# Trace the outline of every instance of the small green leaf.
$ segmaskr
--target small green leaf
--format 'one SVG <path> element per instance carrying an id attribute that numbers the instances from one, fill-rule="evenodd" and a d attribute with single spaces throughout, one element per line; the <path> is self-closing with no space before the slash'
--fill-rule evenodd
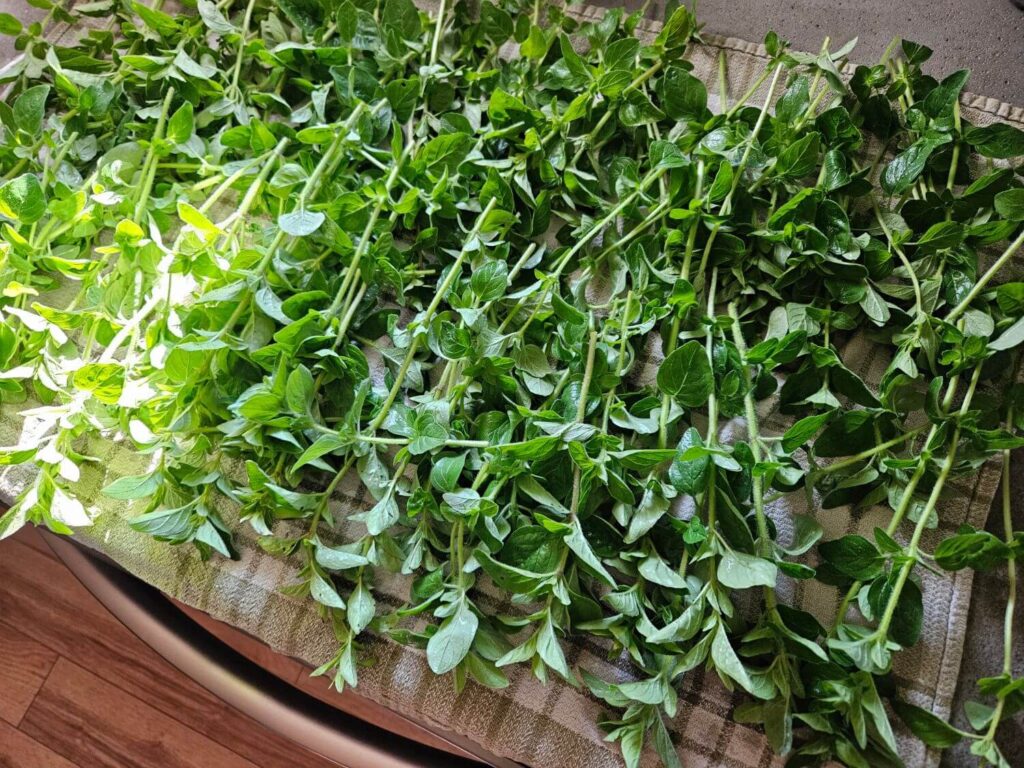
<path id="1" fill-rule="evenodd" d="M 998 159 L 1009 159 L 1024 156 L 1024 132 L 1005 123 L 995 122 L 986 126 L 968 126 L 964 132 L 964 140 L 972 146 L 977 153 L 983 156 Z"/>
<path id="2" fill-rule="evenodd" d="M 23 224 L 32 224 L 39 220 L 44 215 L 46 208 L 46 199 L 38 178 L 35 174 L 26 173 L 0 186 L 0 214 Z"/>
<path id="3" fill-rule="evenodd" d="M 103 488 L 102 493 L 109 497 L 117 499 L 132 499 L 147 498 L 153 495 L 160 487 L 164 480 L 163 476 L 158 472 L 144 475 L 120 477 Z"/>
<path id="4" fill-rule="evenodd" d="M 571 524 L 571 530 L 565 538 L 565 543 L 579 559 L 585 565 L 596 574 L 609 586 L 615 586 L 615 581 L 605 568 L 589 544 L 578 520 L 574 519 Z"/>
<path id="5" fill-rule="evenodd" d="M 472 291 L 480 303 L 493 301 L 504 295 L 508 273 L 508 268 L 506 262 L 490 261 L 478 269 L 474 270 L 471 276 L 470 285 Z"/>
<path id="6" fill-rule="evenodd" d="M 932 713 L 919 707 L 895 699 L 890 701 L 894 709 L 913 734 L 932 747 L 943 749 L 953 746 L 961 741 L 963 737 L 954 727 Z"/>
<path id="7" fill-rule="evenodd" d="M 304 414 L 308 413 L 315 397 L 315 387 L 314 378 L 308 368 L 300 364 L 289 374 L 286 384 L 286 400 L 290 409 L 297 414 Z"/>
<path id="8" fill-rule="evenodd" d="M 325 214 L 318 211 L 309 211 L 300 208 L 281 215 L 278 219 L 278 225 L 286 234 L 296 237 L 305 237 L 317 231 L 326 219 Z"/>
<path id="9" fill-rule="evenodd" d="M 42 131 L 46 103 L 51 87 L 47 85 L 36 85 L 25 90 L 14 100 L 13 111 L 14 124 L 20 130 L 34 137 L 38 137 Z"/>
<path id="10" fill-rule="evenodd" d="M 315 557 L 317 563 L 324 568 L 330 570 L 345 570 L 362 567 L 370 563 L 364 555 L 342 549 L 329 547 L 318 542 L 316 546 Z"/>
<path id="11" fill-rule="evenodd" d="M 310 592 L 315 601 L 330 608 L 344 609 L 346 604 L 330 581 L 322 577 L 317 573 L 313 573 L 310 578 Z"/>
<path id="12" fill-rule="evenodd" d="M 479 620 L 465 599 L 461 599 L 454 613 L 442 622 L 438 631 L 433 634 L 427 644 L 427 660 L 432 671 L 438 675 L 447 673 L 459 665 L 468 653 L 471 647 L 479 625 Z"/>
<path id="13" fill-rule="evenodd" d="M 169 119 L 167 124 L 165 137 L 170 141 L 177 144 L 184 143 L 193 135 L 194 127 L 193 104 L 187 100 Z"/>
<path id="14" fill-rule="evenodd" d="M 453 492 L 458 486 L 458 482 L 466 460 L 466 454 L 460 454 L 454 457 L 449 456 L 438 458 L 431 469 L 430 480 L 432 486 L 443 493 Z"/>
<path id="15" fill-rule="evenodd" d="M 730 643 L 723 624 L 719 622 L 715 631 L 711 646 L 711 656 L 716 668 L 720 674 L 734 681 L 747 691 L 752 693 L 755 688 L 743 664 Z"/>
<path id="16" fill-rule="evenodd" d="M 657 375 L 657 382 L 661 391 L 676 398 L 682 404 L 691 408 L 700 407 L 706 403 L 714 388 L 714 378 L 703 347 L 698 341 L 691 340 L 670 354 L 660 365 Z"/>
<path id="17" fill-rule="evenodd" d="M 306 465 L 314 462 L 322 457 L 348 445 L 350 441 L 343 438 L 337 434 L 323 434 L 301 454 L 292 467 L 292 472 Z"/>
<path id="18" fill-rule="evenodd" d="M 842 573 L 854 579 L 865 581 L 871 580 L 881 574 L 883 561 L 875 545 L 862 536 L 851 534 L 838 539 L 819 544 L 819 551 L 824 559 Z"/>
<path id="19" fill-rule="evenodd" d="M 994 197 L 994 206 L 997 213 L 1003 218 L 1008 220 L 1017 222 L 1024 221 L 1024 188 L 1015 188 L 1002 191 Z"/>
<path id="20" fill-rule="evenodd" d="M 746 589 L 756 586 L 764 586 L 774 588 L 776 584 L 778 569 L 775 564 L 759 557 L 736 551 L 726 551 L 719 561 L 717 573 L 719 581 L 725 586 L 735 589 Z"/>
<path id="21" fill-rule="evenodd" d="M 811 440 L 818 431 L 832 418 L 833 412 L 830 411 L 805 417 L 792 425 L 784 434 L 782 440 L 782 447 L 786 452 L 791 453 Z"/>
<path id="22" fill-rule="evenodd" d="M 1024 343 L 1024 317 L 1023 316 L 1007 328 L 994 340 L 988 344 L 989 349 L 996 351 L 1012 349 Z"/>
<path id="23" fill-rule="evenodd" d="M 424 413 L 417 417 L 413 427 L 412 439 L 408 447 L 409 452 L 413 455 L 428 453 L 444 445 L 449 436 L 445 427 L 438 423 L 430 413 Z"/>
<path id="24" fill-rule="evenodd" d="M 348 599 L 346 614 L 346 619 L 353 634 L 358 635 L 371 623 L 375 615 L 376 603 L 371 593 L 360 579 Z"/>
<path id="25" fill-rule="evenodd" d="M 0 34 L 11 36 L 16 36 L 20 34 L 23 28 L 21 22 L 11 14 L 5 12 L 0 14 Z"/>
<path id="26" fill-rule="evenodd" d="M 81 389 L 91 392 L 94 397 L 101 402 L 112 405 L 117 403 L 123 390 L 125 370 L 121 364 L 115 363 L 89 363 L 76 370 L 73 376 L 74 385 Z"/>

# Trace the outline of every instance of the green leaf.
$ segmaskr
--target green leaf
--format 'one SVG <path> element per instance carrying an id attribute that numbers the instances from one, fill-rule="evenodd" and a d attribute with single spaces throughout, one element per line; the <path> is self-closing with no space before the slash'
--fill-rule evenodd
<path id="1" fill-rule="evenodd" d="M 120 363 L 87 363 L 74 372 L 72 379 L 75 386 L 81 389 L 91 392 L 94 397 L 101 402 L 112 405 L 117 403 L 123 390 L 125 370 Z"/>
<path id="2" fill-rule="evenodd" d="M 432 486 L 443 493 L 449 493 L 455 491 L 458 486 L 459 478 L 465 465 L 466 457 L 465 453 L 452 457 L 441 457 L 436 460 L 430 472 L 430 481 Z"/>
<path id="3" fill-rule="evenodd" d="M 417 155 L 417 162 L 436 173 L 446 172 L 450 174 L 455 172 L 457 168 L 467 156 L 473 144 L 472 137 L 464 133 L 450 133 L 438 136 L 428 142 Z"/>
<path id="4" fill-rule="evenodd" d="M 520 55 L 527 59 L 541 59 L 545 56 L 552 41 L 547 37 L 542 29 L 536 25 L 532 25 L 526 39 L 520 44 Z"/>
<path id="5" fill-rule="evenodd" d="M 173 60 L 174 66 L 183 74 L 202 80 L 207 80 L 217 75 L 218 70 L 211 64 L 200 63 L 196 61 L 183 50 L 178 50 Z"/>
<path id="6" fill-rule="evenodd" d="M 677 451 L 673 449 L 636 449 L 632 450 L 610 452 L 612 456 L 617 459 L 622 466 L 628 469 L 641 471 L 653 469 L 659 465 L 676 457 Z"/>
<path id="7" fill-rule="evenodd" d="M 1008 220 L 1017 222 L 1024 221 L 1024 188 L 1015 188 L 1002 191 L 994 197 L 994 206 L 997 213 L 1003 218 Z"/>
<path id="8" fill-rule="evenodd" d="M 38 178 L 35 174 L 26 173 L 0 186 L 0 214 L 23 224 L 32 224 L 42 218 L 46 209 L 46 199 Z"/>
<path id="9" fill-rule="evenodd" d="M 615 586 L 615 581 L 605 568 L 591 547 L 577 519 L 572 519 L 570 532 L 565 538 L 565 543 L 581 562 L 585 565 L 609 586 Z"/>
<path id="10" fill-rule="evenodd" d="M 883 561 L 875 545 L 862 536 L 851 534 L 838 539 L 819 544 L 819 552 L 824 559 L 842 573 L 854 579 L 867 582 L 881 574 Z"/>
<path id="11" fill-rule="evenodd" d="M 417 417 L 413 427 L 412 439 L 408 447 L 409 452 L 413 455 L 418 455 L 430 452 L 444 445 L 449 436 L 445 427 L 438 423 L 430 413 L 424 413 Z"/>
<path id="12" fill-rule="evenodd" d="M 314 600 L 319 603 L 330 608 L 345 609 L 345 603 L 331 582 L 314 572 L 311 576 L 309 584 L 310 588 L 310 592 Z"/>
<path id="13" fill-rule="evenodd" d="M 723 624 L 718 622 L 711 645 L 711 656 L 716 668 L 721 675 L 734 681 L 747 691 L 753 693 L 754 686 L 743 664 L 730 643 Z"/>
<path id="14" fill-rule="evenodd" d="M 571 681 L 575 681 L 570 671 L 563 651 L 556 635 L 550 613 L 542 623 L 537 638 L 537 653 L 545 663 L 565 679 Z"/>
<path id="15" fill-rule="evenodd" d="M 560 538 L 538 525 L 525 525 L 515 529 L 505 542 L 500 553 L 503 561 L 519 568 L 538 573 L 549 573 L 555 571 L 563 549 Z"/>
<path id="16" fill-rule="evenodd" d="M 508 268 L 506 262 L 490 261 L 472 272 L 470 283 L 471 289 L 480 303 L 485 303 L 501 298 L 504 294 L 507 282 Z"/>
<path id="17" fill-rule="evenodd" d="M 672 65 L 667 68 L 664 75 L 658 82 L 658 90 L 660 98 L 660 107 L 671 120 L 702 119 L 707 110 L 707 89 L 702 81 L 680 66 Z"/>
<path id="18" fill-rule="evenodd" d="M 444 674 L 455 668 L 467 655 L 471 647 L 479 625 L 479 620 L 463 597 L 459 602 L 455 612 L 441 623 L 440 628 L 431 637 L 427 644 L 427 657 L 430 668 L 436 675 Z"/>
<path id="19" fill-rule="evenodd" d="M 679 5 L 665 23 L 654 44 L 673 54 L 681 52 L 689 42 L 696 27 L 694 16 L 685 6 Z"/>
<path id="20" fill-rule="evenodd" d="M 942 749 L 950 747 L 960 742 L 963 737 L 955 728 L 929 711 L 894 698 L 891 703 L 895 711 L 915 736 L 931 747 Z"/>
<path id="21" fill-rule="evenodd" d="M 342 437 L 338 434 L 323 434 L 318 437 L 316 441 L 303 451 L 292 467 L 293 472 L 302 467 L 315 462 L 322 457 L 350 444 L 350 441 Z"/>
<path id="22" fill-rule="evenodd" d="M 384 26 L 393 28 L 397 31 L 402 39 L 409 40 L 416 39 L 419 35 L 421 28 L 419 13 L 412 0 L 385 0 L 381 17 L 381 22 Z"/>
<path id="23" fill-rule="evenodd" d="M 197 7 L 201 18 L 208 29 L 216 34 L 221 35 L 231 34 L 239 31 L 222 14 L 213 0 L 198 0 Z"/>
<path id="24" fill-rule="evenodd" d="M 110 483 L 102 489 L 102 493 L 109 497 L 117 499 L 131 499 L 148 498 L 158 491 L 164 481 L 162 473 L 157 472 L 144 475 L 123 476 Z"/>
<path id="25" fill-rule="evenodd" d="M 0 448 L 0 466 L 6 466 L 22 464 L 30 460 L 36 455 L 37 451 L 36 447 L 26 448 L 8 448 Z"/>
<path id="26" fill-rule="evenodd" d="M 802 75 L 795 78 L 780 98 L 776 106 L 775 115 L 778 121 L 785 124 L 790 124 L 802 117 L 810 102 L 809 87 L 809 81 L 807 77 Z"/>
<path id="27" fill-rule="evenodd" d="M 197 528 L 194 535 L 194 541 L 198 544 L 204 544 L 225 557 L 233 557 L 228 534 L 215 525 L 209 519 L 205 519 Z"/>
<path id="28" fill-rule="evenodd" d="M 659 140 L 652 143 L 649 154 L 649 159 L 652 170 L 664 170 L 682 167 L 687 164 L 687 160 L 679 149 L 673 142 Z"/>
<path id="29" fill-rule="evenodd" d="M 33 137 L 37 137 L 41 134 L 45 113 L 45 106 L 51 87 L 47 85 L 36 85 L 25 90 L 15 99 L 13 107 L 13 117 L 15 127 Z"/>
<path id="30" fill-rule="evenodd" d="M 1010 159 L 1015 157 L 1024 156 L 1024 132 L 1005 123 L 995 122 L 985 126 L 967 126 L 964 132 L 964 140 L 973 147 L 974 151 L 983 156 L 998 159 Z"/>
<path id="31" fill-rule="evenodd" d="M 670 354 L 661 364 L 657 373 L 658 388 L 663 392 L 674 397 L 683 405 L 692 408 L 700 407 L 706 403 L 714 388 L 714 380 L 710 365 L 702 345 L 695 340 L 691 340 Z"/>
<path id="32" fill-rule="evenodd" d="M 315 552 L 316 562 L 325 569 L 338 571 L 358 568 L 366 565 L 370 562 L 364 555 L 342 549 L 329 547 L 317 541 Z"/>
<path id="33" fill-rule="evenodd" d="M 496 560 L 483 550 L 477 550 L 474 555 L 483 569 L 499 588 L 514 593 L 524 594 L 529 593 L 537 589 L 550 578 L 550 574 L 539 573 L 515 566 Z"/>
<path id="34" fill-rule="evenodd" d="M 944 79 L 928 93 L 922 104 L 923 111 L 932 118 L 936 118 L 952 108 L 969 78 L 969 70 L 960 70 L 951 74 Z"/>
<path id="35" fill-rule="evenodd" d="M 970 568 L 981 571 L 987 571 L 1007 561 L 1012 555 L 1010 548 L 1001 539 L 986 531 L 976 531 L 966 527 L 955 535 L 944 539 L 935 549 L 934 556 L 938 565 L 947 570 L 955 571 Z"/>
<path id="36" fill-rule="evenodd" d="M 418 103 L 422 89 L 420 77 L 414 76 L 409 78 L 402 78 L 390 81 L 385 87 L 385 92 L 397 120 L 403 123 L 410 119 Z"/>
<path id="37" fill-rule="evenodd" d="M 360 580 L 353 591 L 349 596 L 346 613 L 346 619 L 354 635 L 361 633 L 373 620 L 376 608 L 376 603 L 371 593 Z"/>
<path id="38" fill-rule="evenodd" d="M 326 217 L 324 213 L 317 211 L 310 211 L 300 208 L 281 215 L 278 219 L 278 227 L 287 234 L 296 237 L 304 237 L 314 233 L 321 227 Z"/>
<path id="39" fill-rule="evenodd" d="M 759 557 L 736 551 L 726 551 L 719 560 L 717 573 L 719 581 L 725 586 L 735 589 L 746 589 L 756 586 L 764 586 L 774 588 L 776 584 L 778 569 L 775 564 Z"/>
<path id="40" fill-rule="evenodd" d="M 314 378 L 308 368 L 300 364 L 288 376 L 285 393 L 289 408 L 296 414 L 305 414 L 309 412 L 315 396 Z"/>
<path id="41" fill-rule="evenodd" d="M 11 36 L 16 36 L 20 34 L 23 28 L 21 22 L 11 14 L 5 12 L 0 14 L 0 34 Z"/>
<path id="42" fill-rule="evenodd" d="M 399 508 L 393 492 L 389 492 L 374 505 L 367 514 L 365 522 L 370 536 L 378 536 L 398 522 L 400 515 Z"/>
<path id="43" fill-rule="evenodd" d="M 194 131 L 194 123 L 193 106 L 191 102 L 187 101 L 168 119 L 165 136 L 168 141 L 178 144 L 186 142 L 192 135 Z"/>
<path id="44" fill-rule="evenodd" d="M 907 580 L 898 598 L 897 605 L 889 631 L 890 638 L 905 648 L 912 646 L 919 640 L 922 629 L 924 614 L 922 595 L 920 588 L 913 580 Z"/>
<path id="45" fill-rule="evenodd" d="M 1024 317 L 1022 317 L 1006 329 L 994 340 L 988 344 L 989 349 L 996 351 L 1012 349 L 1024 343 Z"/>
<path id="46" fill-rule="evenodd" d="M 822 413 L 804 417 L 793 424 L 784 434 L 782 440 L 782 447 L 787 453 L 791 453 L 811 440 L 824 425 L 829 422 L 833 415 L 832 411 Z"/>
<path id="47" fill-rule="evenodd" d="M 933 151 L 939 147 L 951 141 L 949 134 L 934 134 L 930 133 L 921 137 L 905 150 L 894 158 L 885 169 L 882 175 L 881 181 L 883 189 L 890 194 L 902 194 L 913 184 L 920 175 Z"/>
<path id="48" fill-rule="evenodd" d="M 181 507 L 155 510 L 129 520 L 129 524 L 133 529 L 150 535 L 156 538 L 177 542 L 182 542 L 188 539 L 194 532 L 198 526 L 198 516 L 194 515 L 192 504 Z"/>
<path id="49" fill-rule="evenodd" d="M 707 471 L 711 461 L 710 456 L 704 454 L 694 458 L 682 459 L 692 447 L 705 447 L 700 434 L 696 428 L 690 426 L 683 435 L 677 447 L 677 452 L 669 469 L 668 475 L 669 480 L 676 489 L 692 496 L 704 491 L 707 480 Z"/>
<path id="50" fill-rule="evenodd" d="M 197 230 L 198 232 L 211 235 L 220 234 L 222 231 L 201 212 L 185 201 L 178 201 L 177 206 L 177 212 L 182 221 Z"/>
<path id="51" fill-rule="evenodd" d="M 996 294 L 997 304 L 1002 312 L 1012 317 L 1016 317 L 1024 315 L 1024 282 L 1009 282 L 998 286 Z"/>
<path id="52" fill-rule="evenodd" d="M 674 570 L 656 553 L 652 553 L 639 563 L 638 572 L 649 582 L 672 589 L 687 589 L 687 581 Z"/>
<path id="53" fill-rule="evenodd" d="M 820 136 L 816 133 L 811 133 L 791 144 L 779 153 L 776 165 L 776 170 L 780 176 L 795 179 L 803 178 L 817 169 L 820 149 Z"/>

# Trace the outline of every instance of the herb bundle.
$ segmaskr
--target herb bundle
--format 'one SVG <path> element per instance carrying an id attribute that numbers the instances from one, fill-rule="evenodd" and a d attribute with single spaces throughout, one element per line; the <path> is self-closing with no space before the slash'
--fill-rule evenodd
<path id="1" fill-rule="evenodd" d="M 68 10 L 43 0 L 54 23 L 92 16 L 110 19 L 69 46 L 47 42 L 44 25 L 0 19 L 25 55 L 6 68 L 0 153 L 3 274 L 0 397 L 27 406 L 40 438 L 0 454 L 3 464 L 33 463 L 39 471 L 0 524 L 4 536 L 30 521 L 66 534 L 91 520 L 74 490 L 97 439 L 123 438 L 153 459 L 149 473 L 116 479 L 104 493 L 133 503 L 135 529 L 216 556 L 232 556 L 232 528 L 252 525 L 266 550 L 302 564 L 291 593 L 315 601 L 337 634 L 338 654 L 320 669 L 340 687 L 357 684 L 361 635 L 369 630 L 424 649 L 433 672 L 501 688 L 513 663 L 587 687 L 618 713 L 605 724 L 631 766 L 649 739 L 667 766 L 680 764 L 663 718 L 676 713 L 678 681 L 702 665 L 751 696 L 736 717 L 763 725 L 773 747 L 796 765 L 900 766 L 887 700 L 925 743 L 942 748 L 966 737 L 983 763 L 1006 767 L 994 740 L 999 723 L 1024 707 L 1024 689 L 1009 663 L 978 686 L 996 705 L 976 705 L 969 734 L 899 700 L 890 677 L 893 655 L 917 643 L 923 618 L 919 568 L 1010 568 L 1006 645 L 1012 640 L 1016 560 L 1024 543 L 1008 517 L 1009 450 L 1024 443 L 1016 371 L 1024 330 L 1024 284 L 1007 278 L 1024 238 L 1024 182 L 1010 160 L 1024 155 L 1024 134 L 1006 125 L 971 126 L 958 111 L 966 71 L 936 81 L 921 70 L 929 49 L 907 42 L 846 80 L 839 74 L 852 46 L 802 55 L 769 33 L 767 68 L 745 95 L 718 90 L 716 112 L 685 55 L 700 33 L 690 10 L 676 7 L 653 43 L 637 39 L 638 12 L 582 23 L 546 3 L 442 1 L 432 16 L 405 0 L 197 2 L 195 13 L 167 14 L 156 5 L 102 0 Z M 941 519 L 949 480 L 1004 452 L 1005 539 L 965 528 L 928 553 L 921 540 Z M 812 516 L 792 519 L 793 541 L 779 542 L 770 502 L 805 493 L 811 508 L 887 506 L 888 529 L 826 541 Z M 562 643 L 588 633 L 634 663 L 638 680 L 618 685 L 569 666 Z M 777 590 L 782 581 L 818 578 L 846 595 L 831 627 L 785 602 Z M 866 334 L 891 360 L 878 387 L 867 386 L 843 356 L 847 340 Z M 356 477 L 373 503 L 348 517 L 363 535 L 339 542 L 331 496 Z M 387 612 L 373 597 L 379 572 L 409 577 L 409 605 Z M 796 421 L 780 436 L 765 433 L 760 402 L 771 398 Z M 485 581 L 514 607 L 496 614 L 476 599 Z M 745 433 L 725 439 L 722 425 L 742 418 Z"/>

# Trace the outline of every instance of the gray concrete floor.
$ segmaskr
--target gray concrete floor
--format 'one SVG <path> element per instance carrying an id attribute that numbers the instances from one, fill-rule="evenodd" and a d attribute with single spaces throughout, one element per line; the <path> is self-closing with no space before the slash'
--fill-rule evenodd
<path id="1" fill-rule="evenodd" d="M 860 63 L 874 63 L 893 37 L 907 38 L 931 47 L 936 52 L 927 69 L 937 76 L 967 67 L 972 73 L 966 90 L 1016 104 L 1024 104 L 1024 12 L 1010 0 L 699 0 L 698 15 L 708 32 L 759 41 L 772 29 L 800 50 L 817 50 L 826 34 L 839 44 L 856 37 L 860 40 L 850 60 Z M 605 0 L 601 5 L 612 5 L 614 0 Z"/>

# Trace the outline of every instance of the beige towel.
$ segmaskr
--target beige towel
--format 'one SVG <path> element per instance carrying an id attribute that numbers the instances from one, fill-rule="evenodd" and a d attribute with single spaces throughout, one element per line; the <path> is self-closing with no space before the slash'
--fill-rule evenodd
<path id="1" fill-rule="evenodd" d="M 255 535 L 246 527 L 237 529 L 238 562 L 215 558 L 204 564 L 192 548 L 167 546 L 131 530 L 125 521 L 138 510 L 101 496 L 98 490 L 118 476 L 144 471 L 143 457 L 124 444 L 105 442 L 91 448 L 103 461 L 84 473 L 79 488 L 83 501 L 100 513 L 93 528 L 80 530 L 79 540 L 104 552 L 131 572 L 170 595 L 258 637 L 278 651 L 318 666 L 336 650 L 332 634 L 319 618 L 312 602 L 283 596 L 278 589 L 294 581 L 295 565 L 270 556 L 258 548 Z M 381 639 L 368 639 L 367 652 L 377 662 L 360 673 L 359 693 L 420 722 L 465 736 L 495 754 L 543 768 L 598 768 L 622 765 L 617 746 L 606 744 L 597 723 L 606 708 L 587 693 L 557 681 L 542 686 L 524 667 L 511 670 L 512 685 L 503 691 L 486 690 L 470 682 L 462 695 L 455 695 L 451 678 L 432 675 L 421 652 Z M 923 636 L 917 646 L 897 656 L 895 671 L 908 700 L 948 718 L 963 651 L 971 586 L 971 572 L 939 576 L 918 568 L 926 598 Z M 782 765 L 759 730 L 732 722 L 729 714 L 742 697 L 727 692 L 714 677 L 695 670 L 682 686 L 680 712 L 669 727 L 684 765 L 691 767 L 763 768 Z M 709 38 L 689 54 L 695 71 L 715 94 L 718 57 L 725 53 L 730 94 L 744 93 L 768 60 L 761 45 L 730 38 Z M 927 550 L 962 523 L 983 526 L 998 482 L 999 469 L 991 463 L 974 475 L 957 479 L 945 496 L 940 530 L 929 532 L 923 544 Z M 817 513 L 827 539 L 887 525 L 888 511 L 835 509 Z M 569 662 L 611 680 L 628 680 L 632 671 L 626 662 L 608 662 L 603 645 L 584 639 L 568 647 Z M 784 598 L 830 622 L 840 601 L 835 590 L 815 582 L 798 582 Z M 1024 109 L 982 97 L 964 95 L 964 118 L 980 125 L 999 120 L 1024 128 Z M 876 384 L 887 363 L 870 344 L 858 338 L 844 354 L 844 360 L 870 384 Z M 0 445 L 17 445 L 31 428 L 10 406 L 0 413 Z M 911 738 L 901 738 L 901 751 L 909 768 L 936 766 L 939 756 Z M 336 519 L 344 520 L 348 511 L 365 509 L 368 501 L 355 481 L 339 493 L 334 509 Z M 408 583 L 391 576 L 376 584 L 378 601 L 394 606 L 406 601 Z M 0 497 L 9 502 L 28 479 L 24 468 L 12 467 L 0 474 Z M 788 535 L 790 514 L 801 511 L 801 493 L 770 510 L 784 539 Z M 769 434 L 784 431 L 786 423 L 767 407 L 764 428 Z M 582 5 L 572 10 L 580 18 L 600 17 L 604 10 Z M 638 30 L 642 38 L 653 38 L 661 24 L 645 21 Z M 341 541 L 358 537 L 358 525 L 338 531 Z M 19 0 L 0 0 L 1 7 L 20 6 Z M 645 754 L 645 764 L 656 764 L 653 754 Z M 1022 272 L 1021 260 L 1012 266 L 1016 275 Z M 751 101 L 763 99 L 764 87 Z"/>

